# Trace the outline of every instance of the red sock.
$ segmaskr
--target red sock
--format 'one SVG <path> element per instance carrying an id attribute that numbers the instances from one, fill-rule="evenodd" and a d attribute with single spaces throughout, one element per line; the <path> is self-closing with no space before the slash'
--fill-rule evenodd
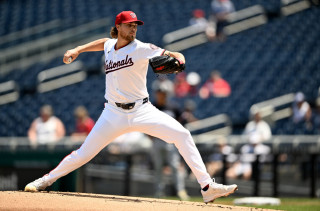
<path id="1" fill-rule="evenodd" d="M 209 184 L 207 185 L 203 188 L 202 189 L 203 191 L 207 191 L 209 187 Z"/>

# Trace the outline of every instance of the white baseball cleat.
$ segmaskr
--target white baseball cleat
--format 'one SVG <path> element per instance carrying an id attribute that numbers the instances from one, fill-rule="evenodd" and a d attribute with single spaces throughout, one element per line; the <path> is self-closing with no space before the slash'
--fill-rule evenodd
<path id="1" fill-rule="evenodd" d="M 46 187 L 48 186 L 46 180 L 45 182 L 44 178 L 40 178 L 26 185 L 24 191 L 29 192 L 36 192 L 40 191 L 45 190 Z"/>
<path id="2" fill-rule="evenodd" d="M 238 189 L 237 185 L 233 184 L 234 185 L 226 185 L 215 183 L 215 181 L 214 181 L 210 183 L 208 189 L 205 191 L 201 190 L 202 195 L 205 203 L 213 202 L 215 199 L 220 197 L 227 196 L 233 193 Z"/>

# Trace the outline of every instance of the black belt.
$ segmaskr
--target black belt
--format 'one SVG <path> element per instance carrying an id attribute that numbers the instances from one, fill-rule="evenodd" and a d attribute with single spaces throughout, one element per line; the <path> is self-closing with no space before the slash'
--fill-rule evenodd
<path id="1" fill-rule="evenodd" d="M 136 103 L 135 102 L 129 103 L 119 103 L 115 102 L 116 106 L 121 108 L 127 110 L 133 109 Z M 144 104 L 148 102 L 148 97 L 147 97 L 143 99 L 143 103 L 141 104 Z M 107 102 L 108 104 L 108 99 Z"/>

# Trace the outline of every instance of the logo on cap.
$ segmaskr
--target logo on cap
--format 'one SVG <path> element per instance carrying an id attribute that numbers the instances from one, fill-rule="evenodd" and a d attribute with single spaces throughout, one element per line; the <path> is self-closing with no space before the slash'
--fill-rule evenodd
<path id="1" fill-rule="evenodd" d="M 135 13 L 130 13 L 130 15 L 132 18 L 136 18 L 137 17 Z"/>

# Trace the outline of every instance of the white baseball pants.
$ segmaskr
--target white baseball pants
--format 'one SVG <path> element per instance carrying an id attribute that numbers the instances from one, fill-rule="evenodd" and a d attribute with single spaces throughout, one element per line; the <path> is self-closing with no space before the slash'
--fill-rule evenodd
<path id="1" fill-rule="evenodd" d="M 61 177 L 66 175 L 76 169 L 87 163 L 105 147 L 117 137 L 125 133 L 136 131 L 144 133 L 174 144 L 196 177 L 198 182 L 202 188 L 209 184 L 212 180 L 207 172 L 199 152 L 195 145 L 190 132 L 186 129 L 175 119 L 154 107 L 150 102 L 140 105 L 136 105 L 132 110 L 124 110 L 111 103 L 106 103 L 105 108 L 92 130 L 82 145 L 78 150 L 74 151 L 63 159 L 59 165 L 43 178 L 48 182 L 49 186 Z"/>

